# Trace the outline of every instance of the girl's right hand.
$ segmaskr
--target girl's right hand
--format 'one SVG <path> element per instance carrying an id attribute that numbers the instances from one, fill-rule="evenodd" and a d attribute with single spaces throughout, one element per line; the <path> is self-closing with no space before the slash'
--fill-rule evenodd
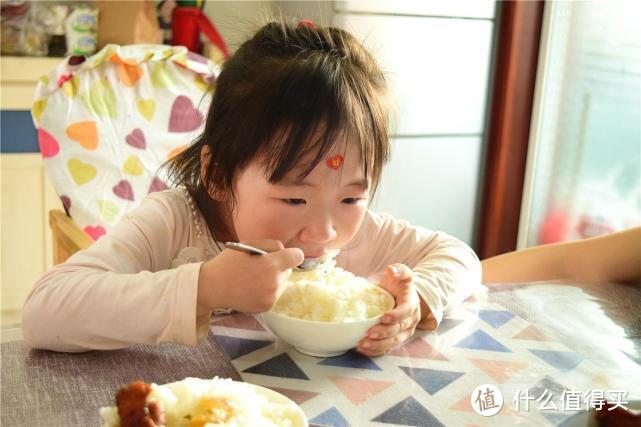
<path id="1" fill-rule="evenodd" d="M 259 240 L 255 241 L 240 242 L 271 252 L 264 255 L 252 255 L 229 249 L 225 249 L 217 256 L 202 264 L 198 282 L 197 315 L 203 315 L 219 308 L 231 308 L 242 312 L 257 313 L 268 311 L 274 304 L 282 292 L 286 281 L 290 274 L 292 268 L 302 263 L 304 259 L 304 252 L 298 248 L 285 248 L 280 241 L 272 240 Z"/>

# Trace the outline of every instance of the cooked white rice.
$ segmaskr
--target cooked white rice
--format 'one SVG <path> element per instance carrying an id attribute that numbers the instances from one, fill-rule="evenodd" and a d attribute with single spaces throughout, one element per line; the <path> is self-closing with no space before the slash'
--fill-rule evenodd
<path id="1" fill-rule="evenodd" d="M 215 377 L 212 379 L 186 378 L 180 381 L 163 385 L 151 384 L 152 390 L 147 397 L 147 402 L 157 401 L 164 410 L 168 427 L 183 427 L 199 425 L 209 427 L 219 426 L 232 427 L 274 426 L 302 427 L 301 421 L 300 410 L 296 404 L 289 400 L 275 401 L 268 398 L 269 394 L 263 394 L 250 384 Z M 100 414 L 103 421 L 103 427 L 120 427 L 120 421 L 116 407 L 100 408 Z M 199 415 L 203 415 L 208 410 L 219 411 L 223 421 L 216 423 L 208 423 L 202 424 L 198 422 Z M 215 402 L 226 402 L 222 405 Z"/>
<path id="2" fill-rule="evenodd" d="M 335 253 L 323 260 L 322 264 L 313 270 L 309 271 L 294 271 L 287 282 L 287 286 L 271 311 L 292 317 L 309 320 L 328 322 L 347 322 L 363 320 L 377 316 L 391 309 L 394 304 L 393 298 L 388 292 L 376 285 L 341 268 L 337 267 L 333 258 Z"/>

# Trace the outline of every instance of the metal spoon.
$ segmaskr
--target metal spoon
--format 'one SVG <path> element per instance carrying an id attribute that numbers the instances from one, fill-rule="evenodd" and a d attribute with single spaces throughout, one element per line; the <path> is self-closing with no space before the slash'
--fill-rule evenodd
<path id="1" fill-rule="evenodd" d="M 253 255 L 261 255 L 269 253 L 269 252 L 252 246 L 240 243 L 232 242 L 226 242 L 224 247 Z M 302 264 L 294 268 L 295 270 L 302 271 L 307 271 L 312 270 L 317 267 L 320 263 L 319 258 L 305 258 Z"/>

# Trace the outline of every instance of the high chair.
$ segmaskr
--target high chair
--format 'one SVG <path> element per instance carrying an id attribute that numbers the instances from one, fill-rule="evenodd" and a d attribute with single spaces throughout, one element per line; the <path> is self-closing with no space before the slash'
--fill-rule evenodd
<path id="1" fill-rule="evenodd" d="M 218 73 L 219 66 L 178 46 L 150 45 L 107 45 L 92 57 L 68 57 L 38 83 L 31 111 L 46 172 L 66 211 L 53 210 L 48 214 L 52 230 L 54 263 L 58 264 L 103 235 L 151 192 L 167 189 L 166 177 L 158 169 L 160 165 L 181 151 L 202 132 L 205 115 L 211 99 L 209 89 Z"/>

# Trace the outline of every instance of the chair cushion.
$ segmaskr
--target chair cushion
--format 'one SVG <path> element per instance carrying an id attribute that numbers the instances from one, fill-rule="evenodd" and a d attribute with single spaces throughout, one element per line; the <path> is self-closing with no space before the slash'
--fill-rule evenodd
<path id="1" fill-rule="evenodd" d="M 186 147 L 202 132 L 205 116 L 211 100 L 211 93 L 207 91 L 218 73 L 217 65 L 180 47 L 159 45 L 134 45 L 128 46 L 108 45 L 91 57 L 70 57 L 41 79 L 36 90 L 31 114 L 38 132 L 38 140 L 46 171 L 67 212 L 94 240 L 104 234 L 149 193 L 167 188 L 166 178 L 158 169 L 163 163 Z"/>

